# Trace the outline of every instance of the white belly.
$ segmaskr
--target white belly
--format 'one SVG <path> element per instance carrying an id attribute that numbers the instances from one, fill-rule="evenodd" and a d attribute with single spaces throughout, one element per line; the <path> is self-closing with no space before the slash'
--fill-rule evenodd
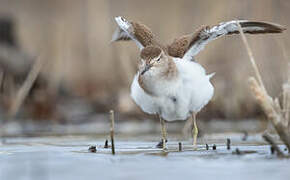
<path id="1" fill-rule="evenodd" d="M 206 75 L 205 71 L 202 66 L 194 62 L 185 61 L 178 59 L 180 60 L 175 60 L 176 65 L 179 72 L 178 80 L 171 83 L 178 83 L 178 84 L 171 85 L 169 83 L 167 87 L 163 86 L 161 87 L 168 92 L 168 87 L 170 90 L 170 94 L 163 95 L 159 96 L 152 96 L 146 93 L 140 86 L 138 82 L 139 72 L 135 76 L 133 82 L 131 86 L 131 95 L 133 99 L 140 108 L 145 112 L 151 114 L 158 114 L 162 116 L 165 120 L 169 121 L 180 120 L 184 120 L 188 118 L 192 112 L 197 112 L 201 110 L 209 101 L 213 95 L 214 89 L 210 81 L 210 77 Z"/>

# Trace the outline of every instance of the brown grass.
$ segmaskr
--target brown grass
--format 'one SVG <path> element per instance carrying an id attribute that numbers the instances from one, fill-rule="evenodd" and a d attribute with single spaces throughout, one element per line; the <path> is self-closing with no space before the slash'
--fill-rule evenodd
<path id="1" fill-rule="evenodd" d="M 242 30 L 240 24 L 238 23 L 240 33 L 244 44 L 246 48 L 252 65 L 258 79 L 258 83 L 254 77 L 249 77 L 249 83 L 252 91 L 258 103 L 262 108 L 267 117 L 272 123 L 281 139 L 290 151 L 290 137 L 289 120 L 290 122 L 289 115 L 289 108 L 290 98 L 288 97 L 290 93 L 290 77 L 289 75 L 288 80 L 283 86 L 283 103 L 282 101 L 283 106 L 281 108 L 280 103 L 278 98 L 273 98 L 268 94 L 266 90 L 260 74 L 257 66 L 251 49 L 245 35 Z M 266 133 L 263 137 L 270 142 L 274 144 L 273 140 L 270 140 Z M 274 146 L 277 150 L 277 146 L 272 144 Z M 288 68 L 288 74 L 290 74 L 289 71 L 290 71 Z M 281 155 L 281 151 L 279 154 Z"/>
<path id="2" fill-rule="evenodd" d="M 8 114 L 9 117 L 12 117 L 16 115 L 19 109 L 23 103 L 29 92 L 34 83 L 38 76 L 43 66 L 44 61 L 40 58 L 38 58 L 32 67 L 31 70 L 27 76 L 25 82 L 24 80 L 23 84 L 18 91 L 15 98 L 12 103 L 12 105 Z"/>

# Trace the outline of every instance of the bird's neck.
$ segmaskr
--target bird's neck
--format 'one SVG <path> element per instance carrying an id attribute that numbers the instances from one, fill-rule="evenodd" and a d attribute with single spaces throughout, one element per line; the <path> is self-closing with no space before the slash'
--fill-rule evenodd
<path id="1" fill-rule="evenodd" d="M 178 76 L 178 73 L 175 62 L 174 63 L 173 59 L 168 59 L 167 63 L 163 66 L 157 67 L 150 70 L 143 75 L 139 74 L 139 78 L 138 80 L 140 85 L 143 90 L 149 94 L 154 95 L 159 95 L 164 92 L 164 88 L 167 88 L 175 83 Z"/>

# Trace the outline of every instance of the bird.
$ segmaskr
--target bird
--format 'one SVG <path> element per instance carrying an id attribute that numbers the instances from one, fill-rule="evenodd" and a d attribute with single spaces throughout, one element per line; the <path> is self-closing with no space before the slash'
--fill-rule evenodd
<path id="1" fill-rule="evenodd" d="M 134 101 L 145 113 L 158 115 L 160 121 L 162 138 L 160 145 L 165 151 L 167 148 L 166 144 L 167 140 L 166 121 L 185 120 L 190 119 L 192 126 L 191 130 L 193 138 L 192 144 L 196 150 L 196 144 L 198 132 L 198 128 L 196 122 L 196 114 L 209 103 L 214 94 L 214 87 L 210 80 L 215 73 L 208 74 L 203 66 L 198 63 L 194 58 L 208 43 L 225 35 L 239 34 L 239 26 L 244 33 L 253 34 L 276 33 L 282 33 L 286 28 L 281 25 L 269 22 L 254 21 L 246 20 L 234 20 L 220 23 L 211 27 L 209 26 L 203 26 L 193 33 L 179 37 L 174 39 L 172 43 L 166 45 L 162 44 L 148 27 L 140 22 L 130 21 L 118 15 L 115 19 L 118 26 L 112 36 L 111 42 L 124 41 L 133 40 L 140 49 L 140 56 L 138 59 L 138 70 L 134 77 L 131 87 L 131 96 Z"/>

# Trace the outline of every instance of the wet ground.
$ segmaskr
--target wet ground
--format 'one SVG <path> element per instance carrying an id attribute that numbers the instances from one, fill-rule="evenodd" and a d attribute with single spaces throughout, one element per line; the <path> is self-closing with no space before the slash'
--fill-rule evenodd
<path id="1" fill-rule="evenodd" d="M 140 137 L 130 138 L 120 137 L 116 139 L 116 155 L 111 155 L 111 149 L 107 149 L 103 148 L 106 136 L 93 137 L 89 136 L 36 137 L 7 138 L 3 139 L 0 145 L 0 180 L 17 179 L 43 179 L 41 180 L 49 179 L 53 180 L 60 179 L 127 179 L 219 179 L 253 179 L 257 180 L 280 179 L 289 179 L 290 175 L 290 160 L 286 159 L 279 159 L 270 153 L 270 147 L 263 142 L 259 135 L 251 136 L 246 141 L 242 141 L 239 135 L 220 134 L 216 135 L 206 136 L 199 141 L 198 150 L 194 151 L 189 141 L 182 141 L 183 151 L 178 153 L 178 141 L 174 140 L 170 140 L 168 144 L 168 153 L 165 153 L 160 150 L 155 148 L 157 138 L 143 137 L 141 142 Z M 96 153 L 87 152 L 90 145 L 96 145 Z M 231 148 L 229 151 L 226 145 L 226 138 L 231 138 Z M 209 150 L 206 150 L 205 142 L 209 144 Z M 212 149 L 214 143 L 217 147 L 216 151 Z M 284 150 L 284 145 L 279 146 Z"/>

